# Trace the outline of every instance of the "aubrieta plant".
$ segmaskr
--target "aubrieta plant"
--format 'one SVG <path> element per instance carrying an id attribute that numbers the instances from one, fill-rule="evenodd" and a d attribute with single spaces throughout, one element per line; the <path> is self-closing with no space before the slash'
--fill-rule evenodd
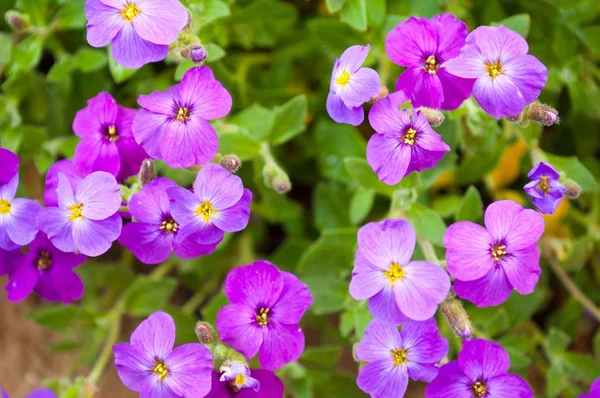
<path id="1" fill-rule="evenodd" d="M 553 2 L 523 6 L 541 15 L 518 14 L 522 5 L 484 2 L 333 1 L 233 0 L 10 0 L 5 22 L 15 31 L 10 35 L 0 32 L 0 136 L 0 269 L 8 304 L 30 309 L 32 319 L 58 333 L 38 345 L 69 352 L 73 363 L 66 374 L 18 369 L 2 380 L 2 397 L 87 398 L 133 394 L 145 398 L 282 398 L 286 397 L 467 398 L 600 397 L 599 218 L 599 140 L 586 133 L 599 123 L 597 76 L 597 26 L 589 25 L 600 13 L 584 0 L 565 10 Z M 546 17 L 561 27 L 552 40 L 546 37 Z M 542 99 L 569 111 L 561 125 L 558 111 Z M 505 7 L 517 15 L 495 21 Z M 13 321 L 6 320 L 1 330 L 10 334 Z M 590 51 L 576 53 L 579 39 Z M 111 364 L 117 376 L 104 378 Z"/>

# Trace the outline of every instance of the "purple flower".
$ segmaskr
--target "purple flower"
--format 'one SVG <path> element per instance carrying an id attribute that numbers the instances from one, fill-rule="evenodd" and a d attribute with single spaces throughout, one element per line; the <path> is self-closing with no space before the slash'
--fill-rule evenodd
<path id="1" fill-rule="evenodd" d="M 223 117 L 230 112 L 232 104 L 232 99 L 229 93 L 215 78 L 210 68 L 206 66 L 189 69 L 183 77 L 182 82 L 163 92 L 156 91 L 149 95 L 142 95 L 138 97 L 138 103 L 144 108 L 138 112 L 133 122 L 133 133 L 136 140 L 153 159 L 163 159 L 170 167 L 181 168 L 204 164 L 212 160 L 217 153 L 218 147 L 218 137 L 212 125 L 207 121 Z"/>
<path id="2" fill-rule="evenodd" d="M 83 179 L 74 191 L 67 176 L 60 173 L 57 191 L 58 197 L 58 207 L 48 207 L 39 212 L 37 223 L 57 248 L 64 252 L 73 252 L 78 251 L 90 257 L 96 257 L 106 252 L 121 233 L 122 221 L 118 213 L 121 203 L 121 196 L 118 184 L 113 176 L 105 172 L 94 172 Z"/>
<path id="3" fill-rule="evenodd" d="M 76 168 L 71 160 L 66 159 L 55 162 L 48 170 L 46 176 L 44 196 L 44 202 L 47 207 L 58 207 L 58 196 L 56 190 L 58 187 L 58 175 L 61 173 L 67 177 L 73 189 L 77 189 L 79 184 L 85 175 L 83 174 Z"/>
<path id="4" fill-rule="evenodd" d="M 19 160 L 18 156 L 9 150 L 0 148 L 0 184 L 5 184 L 11 180 L 18 171 L 19 165 Z"/>
<path id="5" fill-rule="evenodd" d="M 358 230 L 358 244 L 350 288 L 350 293 L 355 300 L 369 299 L 369 308 L 375 319 L 397 325 L 409 319 L 420 321 L 427 320 L 435 314 L 437 307 L 447 296 L 450 286 L 449 276 L 440 266 L 424 261 L 411 261 L 416 243 L 416 233 L 411 224 L 405 220 L 390 219 L 375 223 L 369 223 Z"/>
<path id="6" fill-rule="evenodd" d="M 437 377 L 426 387 L 425 398 L 503 398 L 507 397 L 516 398 L 533 398 L 533 394 L 530 388 L 522 378 L 513 374 L 507 374 L 510 366 L 509 356 L 502 346 L 494 342 L 481 339 L 463 341 L 462 349 L 458 356 L 458 360 L 449 362 L 442 366 Z"/>
<path id="7" fill-rule="evenodd" d="M 173 397 L 194 398 L 203 397 L 209 392 L 211 383 L 211 374 L 213 366 L 212 356 L 209 350 L 199 343 L 186 344 L 173 349 L 175 340 L 175 324 L 171 316 L 163 312 L 155 312 L 140 324 L 132 334 L 130 339 L 131 343 L 119 343 L 113 346 L 117 372 L 123 384 L 131 390 L 140 393 L 140 398 L 165 397 Z"/>
<path id="8" fill-rule="evenodd" d="M 105 171 L 111 173 L 119 180 L 124 180 L 128 177 L 137 174 L 144 159 L 148 157 L 144 150 L 135 142 L 131 128 L 134 117 L 137 111 L 119 106 L 113 98 L 107 92 L 102 92 L 88 101 L 88 106 L 77 113 L 73 123 L 73 129 L 76 135 L 82 138 L 81 142 L 77 145 L 73 161 L 78 170 L 84 175 L 97 171 Z"/>
<path id="9" fill-rule="evenodd" d="M 38 389 L 34 390 L 24 397 L 25 398 L 57 398 L 57 396 L 52 390 L 43 388 L 44 389 Z M 10 398 L 9 394 L 5 391 L 1 389 L 0 390 L 2 398 Z"/>
<path id="10" fill-rule="evenodd" d="M 599 398 L 600 396 L 600 378 L 598 378 L 591 385 L 589 394 L 585 394 L 579 395 L 579 397 L 577 398 Z"/>
<path id="11" fill-rule="evenodd" d="M 218 243 L 222 239 L 225 232 L 235 232 L 243 230 L 247 226 L 250 215 L 250 202 L 253 194 L 248 189 L 244 189 L 241 178 L 232 174 L 220 165 L 211 164 L 203 167 L 198 173 L 194 185 L 194 193 L 186 189 L 177 186 L 171 187 L 166 190 L 170 198 L 171 204 L 171 213 L 178 226 L 182 228 L 179 238 L 185 240 L 191 237 L 201 243 L 206 245 Z"/>
<path id="12" fill-rule="evenodd" d="M 205 398 L 283 398 L 284 386 L 280 379 L 274 374 L 267 370 L 257 369 L 249 370 L 244 365 L 240 365 L 247 369 L 243 372 L 237 372 L 235 377 L 231 379 L 228 377 L 224 379 L 218 372 L 212 371 L 212 385 L 211 390 Z M 248 380 L 254 380 L 258 385 L 259 389 L 255 390 L 250 384 L 256 384 Z"/>
<path id="13" fill-rule="evenodd" d="M 421 171 L 435 166 L 451 148 L 443 142 L 441 136 L 431 128 L 425 116 L 419 111 L 412 110 L 412 116 L 408 109 L 400 110 L 400 106 L 410 100 L 405 92 L 400 91 L 389 95 L 375 104 L 369 113 L 369 122 L 376 132 L 368 141 L 367 150 L 367 160 L 379 179 L 389 185 L 395 185 L 404 177 L 414 171 Z"/>
<path id="14" fill-rule="evenodd" d="M 475 223 L 466 221 L 453 224 L 446 231 L 443 242 L 447 250 L 446 254 L 448 271 L 456 279 L 454 288 L 457 295 L 473 302 L 479 307 L 496 306 L 507 300 L 514 288 L 521 294 L 529 294 L 533 292 L 541 273 L 539 264 L 540 254 L 537 243 L 544 230 L 543 216 L 533 210 L 526 209 L 512 200 L 493 202 L 485 212 L 485 228 Z"/>
<path id="15" fill-rule="evenodd" d="M 166 261 L 172 252 L 182 258 L 193 258 L 212 253 L 219 242 L 208 245 L 199 244 L 192 239 L 182 240 L 182 229 L 171 215 L 169 197 L 166 191 L 169 187 L 177 186 L 174 182 L 166 178 L 155 178 L 139 192 L 133 195 L 129 203 L 129 211 L 136 221 L 125 225 L 119 238 L 119 242 L 133 252 L 140 261 L 147 264 L 157 264 Z"/>
<path id="16" fill-rule="evenodd" d="M 396 26 L 388 35 L 385 42 L 386 52 L 392 61 L 407 68 L 400 76 L 396 86 L 396 90 L 404 90 L 414 95 L 415 101 L 415 106 L 421 106 L 437 109 L 453 110 L 460 106 L 463 101 L 471 95 L 474 80 L 454 76 L 446 70 L 447 61 L 458 56 L 464 44 L 468 33 L 468 29 L 465 23 L 450 14 L 441 14 L 429 19 L 412 17 Z"/>
<path id="17" fill-rule="evenodd" d="M 52 302 L 62 301 L 67 304 L 82 297 L 84 287 L 80 277 L 72 270 L 85 261 L 86 257 L 80 254 L 66 253 L 59 250 L 51 243 L 43 232 L 39 232 L 34 240 L 30 245 L 28 254 L 23 257 L 16 268 L 12 270 L 7 287 L 9 301 L 17 302 L 27 298 L 33 290 L 41 297 Z"/>
<path id="18" fill-rule="evenodd" d="M 85 13 L 88 21 L 87 28 L 87 41 L 93 47 L 104 47 L 110 43 L 112 55 L 116 62 L 127 68 L 138 68 L 147 63 L 161 61 L 166 57 L 170 45 L 177 37 L 179 33 L 188 23 L 189 15 L 187 10 L 178 0 L 87 0 L 85 7 Z"/>
<path id="19" fill-rule="evenodd" d="M 15 267 L 19 265 L 21 260 L 21 253 L 19 249 L 8 251 L 0 249 L 0 277 L 12 273 Z"/>
<path id="20" fill-rule="evenodd" d="M 537 99 L 546 82 L 548 73 L 546 67 L 536 58 L 528 54 L 528 45 L 525 39 L 515 32 L 503 26 L 495 27 L 483 26 L 477 28 L 468 35 L 465 45 L 457 58 L 447 61 L 446 68 L 449 73 L 462 78 L 476 79 L 473 89 L 473 94 L 477 101 L 486 112 L 495 118 L 507 117 L 519 115 L 527 105 Z"/>
<path id="21" fill-rule="evenodd" d="M 532 197 L 532 201 L 539 211 L 545 214 L 552 214 L 555 212 L 567 190 L 565 186 L 559 182 L 560 176 L 558 172 L 549 164 L 540 161 L 528 174 L 528 177 L 533 180 L 524 187 L 525 192 Z"/>
<path id="22" fill-rule="evenodd" d="M 312 296 L 307 286 L 291 273 L 281 271 L 274 265 L 261 259 L 249 265 L 236 268 L 229 273 L 225 282 L 225 293 L 231 304 L 222 308 L 217 315 L 216 327 L 223 341 L 244 355 L 248 359 L 252 359 L 258 352 L 260 365 L 267 370 L 275 370 L 299 358 L 304 349 L 305 341 L 303 331 L 298 325 L 304 313 L 312 304 Z"/>
<path id="23" fill-rule="evenodd" d="M 370 49 L 370 45 L 363 46 L 355 45 L 346 49 L 339 59 L 335 59 L 330 85 L 330 92 L 328 96 L 326 105 L 328 113 L 333 120 L 339 123 L 345 123 L 357 126 L 361 124 L 364 119 L 364 113 L 362 105 L 378 95 L 381 87 L 379 75 L 373 69 L 361 67 L 367 57 Z"/>
<path id="24" fill-rule="evenodd" d="M 42 206 L 38 203 L 32 200 L 20 198 L 15 199 L 16 192 L 19 182 L 19 176 L 17 172 L 7 183 L 0 185 L 0 249 L 11 251 L 28 244 L 34 239 L 39 229 L 36 225 L 35 219 Z"/>
<path id="25" fill-rule="evenodd" d="M 448 341 L 439 335 L 435 319 L 433 318 L 423 322 L 409 322 L 403 325 L 399 332 L 395 325 L 372 321 L 367 327 L 364 338 L 359 344 L 355 355 L 362 361 L 368 362 L 360 371 L 357 381 L 359 388 L 374 398 L 403 397 L 407 387 L 409 377 L 416 381 L 424 381 L 428 382 L 434 379 L 438 373 L 438 363 L 448 353 Z"/>

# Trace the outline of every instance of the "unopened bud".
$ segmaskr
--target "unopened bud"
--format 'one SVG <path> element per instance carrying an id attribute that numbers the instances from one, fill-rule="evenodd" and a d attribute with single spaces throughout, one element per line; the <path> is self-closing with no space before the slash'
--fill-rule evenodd
<path id="1" fill-rule="evenodd" d="M 473 329 L 471 322 L 460 300 L 455 297 L 451 297 L 446 299 L 440 306 L 441 309 L 455 335 L 463 339 L 468 339 L 472 337 Z"/>
<path id="2" fill-rule="evenodd" d="M 292 185 L 288 175 L 284 173 L 280 174 L 273 179 L 272 186 L 275 191 L 281 194 L 287 193 L 288 192 L 292 189 Z"/>
<path id="3" fill-rule="evenodd" d="M 155 163 L 152 159 L 145 159 L 142 163 L 139 174 L 139 183 L 142 187 L 146 185 L 154 179 L 156 178 L 157 174 Z"/>
<path id="4" fill-rule="evenodd" d="M 532 121 L 535 121 L 545 126 L 549 126 L 560 123 L 560 119 L 557 110 L 545 104 L 536 101 L 530 105 L 527 115 L 528 119 Z"/>
<path id="5" fill-rule="evenodd" d="M 208 57 L 208 53 L 204 47 L 198 44 L 190 44 L 181 51 L 181 56 L 195 63 L 201 63 L 205 61 Z"/>
<path id="6" fill-rule="evenodd" d="M 218 341 L 218 337 L 214 328 L 210 323 L 202 321 L 198 321 L 195 327 L 195 332 L 198 339 L 202 344 L 206 345 L 210 345 Z"/>
<path id="7" fill-rule="evenodd" d="M 577 199 L 581 193 L 581 187 L 578 183 L 571 179 L 567 179 L 564 181 L 564 185 L 566 188 L 566 194 L 567 198 L 572 199 Z"/>
<path id="8" fill-rule="evenodd" d="M 275 163 L 267 163 L 263 169 L 263 178 L 266 185 L 281 194 L 286 193 L 290 191 L 292 187 L 288 174 Z"/>
<path id="9" fill-rule="evenodd" d="M 416 109 L 421 112 L 425 117 L 429 123 L 432 127 L 437 127 L 441 125 L 444 121 L 445 117 L 440 111 L 433 109 L 425 107 L 420 107 Z"/>
<path id="10" fill-rule="evenodd" d="M 222 156 L 219 162 L 220 165 L 232 173 L 236 173 L 238 171 L 242 164 L 241 160 L 236 155 L 232 154 L 228 155 L 226 155 Z"/>
<path id="11" fill-rule="evenodd" d="M 27 17 L 23 14 L 17 11 L 11 10 L 6 12 L 5 17 L 7 24 L 16 32 L 22 32 L 29 28 L 30 24 Z"/>
<path id="12" fill-rule="evenodd" d="M 371 99 L 371 103 L 375 103 L 379 100 L 384 98 L 388 96 L 389 92 L 388 88 L 384 86 L 382 86 L 377 96 L 376 96 Z"/>
<path id="13" fill-rule="evenodd" d="M 512 123 L 520 123 L 522 120 L 522 114 L 518 114 L 520 115 L 510 116 L 505 117 L 505 121 L 506 120 Z"/>

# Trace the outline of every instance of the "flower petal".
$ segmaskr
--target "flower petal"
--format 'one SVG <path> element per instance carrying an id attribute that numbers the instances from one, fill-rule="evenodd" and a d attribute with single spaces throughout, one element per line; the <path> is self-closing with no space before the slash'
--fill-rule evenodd
<path id="1" fill-rule="evenodd" d="M 79 185 L 75 194 L 77 202 L 83 204 L 82 214 L 84 218 L 92 220 L 103 220 L 115 214 L 120 208 L 122 201 L 119 186 L 114 176 L 105 172 L 94 172 L 86 177 Z"/>
<path id="2" fill-rule="evenodd" d="M 137 143 L 142 146 L 142 147 L 150 157 L 158 160 L 162 159 L 160 151 L 160 144 L 162 140 L 163 133 L 170 120 L 168 116 L 161 114 L 152 112 L 145 109 L 142 109 L 137 112 L 132 125 L 133 134 Z"/>
<path id="3" fill-rule="evenodd" d="M 527 295 L 533 293 L 534 289 L 537 284 L 542 271 L 539 264 L 540 260 L 540 251 L 536 244 L 527 248 L 510 254 L 501 259 L 501 264 L 511 285 L 521 294 Z"/>
<path id="4" fill-rule="evenodd" d="M 463 281 L 470 281 L 479 279 L 486 275 L 495 265 L 494 259 L 491 254 L 491 246 L 494 242 L 492 237 L 485 228 L 472 222 L 463 221 L 452 224 L 446 231 L 444 237 L 443 242 L 446 249 L 446 255 L 448 271 L 454 277 Z"/>
<path id="5" fill-rule="evenodd" d="M 498 119 L 502 117 L 513 116 L 520 114 L 527 104 L 519 89 L 506 74 L 501 74 L 493 78 L 488 76 L 484 76 L 477 79 L 473 87 L 473 94 L 475 98 L 484 111 L 494 118 Z"/>
<path id="6" fill-rule="evenodd" d="M 364 119 L 364 112 L 361 106 L 351 108 L 346 106 L 341 99 L 339 95 L 334 92 L 330 92 L 327 98 L 326 108 L 329 115 L 335 122 L 349 124 L 355 126 L 360 125 Z"/>
<path id="7" fill-rule="evenodd" d="M 348 83 L 337 92 L 344 104 L 350 107 L 358 107 L 367 102 L 378 95 L 381 87 L 381 83 L 378 73 L 374 70 L 370 68 L 360 68 L 359 70 L 352 74 Z"/>
<path id="8" fill-rule="evenodd" d="M 19 175 L 17 172 L 6 184 L 0 185 L 0 199 L 4 199 L 9 201 L 9 202 L 13 200 L 16 194 L 17 189 L 19 184 Z"/>
<path id="9" fill-rule="evenodd" d="M 253 358 L 257 353 L 263 342 L 263 337 L 266 329 L 261 327 L 256 324 L 256 314 L 252 308 L 244 304 L 232 304 L 223 307 L 219 310 L 216 320 L 216 327 L 223 342 L 230 345 L 248 359 Z"/>
<path id="10" fill-rule="evenodd" d="M 351 74 L 356 72 L 362 66 L 366 59 L 369 53 L 370 49 L 370 45 L 364 45 L 366 46 L 356 45 L 352 46 L 346 49 L 339 58 L 338 69 L 347 70 Z"/>
<path id="11" fill-rule="evenodd" d="M 85 14 L 88 21 L 87 26 L 87 42 L 93 47 L 103 47 L 110 43 L 119 32 L 125 24 L 125 20 L 115 8 L 104 4 L 99 0 L 88 0 L 85 4 Z"/>
<path id="12" fill-rule="evenodd" d="M 165 382 L 175 394 L 185 397 L 203 397 L 208 394 L 211 388 L 211 376 L 213 368 L 212 354 L 203 344 L 194 343 L 182 345 L 174 349 L 165 360 L 165 364 L 169 371 L 168 375 Z"/>
<path id="13" fill-rule="evenodd" d="M 501 266 L 497 265 L 482 278 L 472 281 L 466 281 L 454 280 L 454 288 L 457 295 L 462 298 L 473 302 L 476 306 L 481 307 L 495 306 L 500 304 L 507 300 L 513 289 L 504 271 Z"/>
<path id="14" fill-rule="evenodd" d="M 271 321 L 284 324 L 298 324 L 306 311 L 313 304 L 313 298 L 307 285 L 291 273 L 282 271 L 283 283 L 283 288 L 280 297 L 272 308 L 272 312 Z"/>
<path id="15" fill-rule="evenodd" d="M 141 347 L 136 347 L 126 343 L 119 343 L 112 346 L 115 359 L 115 366 L 119 377 L 124 385 L 132 391 L 139 392 L 154 384 L 154 376 L 150 371 L 154 365 L 153 358 L 148 357 Z"/>
<path id="16" fill-rule="evenodd" d="M 196 223 L 198 218 L 195 213 L 196 210 L 201 203 L 200 199 L 187 189 L 177 186 L 172 186 L 174 187 L 167 188 L 166 191 L 170 199 L 170 210 L 173 217 L 178 224 L 182 227 Z"/>
<path id="17" fill-rule="evenodd" d="M 439 370 L 438 375 L 431 383 L 426 386 L 425 395 L 428 398 L 473 398 L 471 386 L 471 382 L 464 374 L 458 365 L 458 361 L 451 361 L 442 366 Z"/>
<path id="18" fill-rule="evenodd" d="M 170 45 L 177 37 L 179 33 L 188 23 L 189 16 L 186 8 L 178 0 L 143 0 L 143 3 L 139 4 L 140 12 L 131 22 L 137 33 L 143 39 L 155 44 Z"/>
<path id="19" fill-rule="evenodd" d="M 538 162 L 534 167 L 528 174 L 528 178 L 533 179 L 539 179 L 544 176 L 556 180 L 560 179 L 560 174 L 550 164 L 543 162 Z"/>
<path id="20" fill-rule="evenodd" d="M 373 134 L 369 140 L 367 146 L 367 160 L 372 169 L 381 181 L 389 185 L 397 185 L 407 173 L 408 168 L 411 161 L 411 150 L 410 146 L 401 144 L 396 138 L 388 138 L 381 134 Z"/>
<path id="21" fill-rule="evenodd" d="M 166 125 L 161 138 L 160 148 L 161 156 L 170 167 L 175 168 L 185 168 L 196 165 L 202 165 L 209 162 L 216 156 L 218 149 L 218 139 L 215 131 L 211 124 L 199 117 L 190 117 L 187 121 L 183 122 L 172 120 Z"/>
<path id="22" fill-rule="evenodd" d="M 486 383 L 489 392 L 487 396 L 490 398 L 502 398 L 510 396 L 512 398 L 533 398 L 534 396 L 531 389 L 525 380 L 518 376 L 513 374 L 508 374 L 490 378 Z"/>
<path id="23" fill-rule="evenodd" d="M 394 219 L 387 219 L 377 223 L 369 223 L 359 229 L 357 238 L 358 242 L 358 249 L 370 263 L 384 270 L 388 270 L 391 263 L 396 263 L 403 266 L 409 263 L 415 248 L 416 242 L 416 234 L 414 229 L 410 223 L 404 220 Z"/>
<path id="24" fill-rule="evenodd" d="M 160 45 L 152 43 L 141 38 L 136 32 L 132 24 L 126 23 L 112 41 L 111 48 L 111 52 L 114 59 L 117 63 L 126 68 L 139 68 L 145 64 L 151 62 L 156 62 L 161 61 L 166 58 L 169 47 L 168 45 Z"/>
<path id="25" fill-rule="evenodd" d="M 146 223 L 159 224 L 162 222 L 163 216 L 169 213 L 170 205 L 169 195 L 167 193 L 167 189 L 178 185 L 171 180 L 163 177 L 159 177 L 154 179 L 149 183 L 144 186 L 142 190 L 133 195 L 129 203 L 129 212 L 138 220 Z"/>
<path id="26" fill-rule="evenodd" d="M 142 262 L 146 264 L 159 264 L 167 260 L 171 254 L 173 246 L 173 238 L 171 234 L 165 233 L 159 229 L 159 225 L 148 224 L 141 222 L 130 222 L 123 227 L 121 234 L 118 240 L 120 244 L 126 247 Z"/>
<path id="27" fill-rule="evenodd" d="M 401 312 L 396 301 L 393 288 L 389 284 L 377 294 L 369 299 L 368 304 L 368 308 L 375 320 L 391 324 L 395 326 L 405 322 L 409 321 L 409 318 Z"/>
<path id="28" fill-rule="evenodd" d="M 539 97 L 542 90 L 546 83 L 548 76 L 548 70 L 537 58 L 531 55 L 522 55 L 508 60 L 502 64 L 503 71 L 518 88 L 524 99 L 525 104 L 529 104 Z"/>
<path id="29" fill-rule="evenodd" d="M 156 113 L 172 117 L 177 114 L 177 105 L 180 101 L 179 94 L 179 84 L 177 84 L 164 91 L 155 91 L 148 95 L 139 95 L 137 101 L 140 106 L 153 113 Z"/>
<path id="30" fill-rule="evenodd" d="M 53 264 L 48 271 L 54 287 L 64 304 L 67 304 L 73 301 L 78 300 L 82 297 L 84 289 L 83 283 L 80 277 L 70 268 L 61 264 Z"/>
<path id="31" fill-rule="evenodd" d="M 20 162 L 18 156 L 9 150 L 0 148 L 0 185 L 5 184 L 13 178 L 17 174 Z"/>
<path id="32" fill-rule="evenodd" d="M 522 36 L 510 29 L 504 26 L 493 27 L 491 26 L 480 26 L 471 32 L 467 39 L 467 46 L 471 46 L 475 45 L 479 50 L 487 61 L 499 61 L 503 64 L 511 58 L 527 54 L 528 50 L 528 46 L 527 42 Z"/>
<path id="33" fill-rule="evenodd" d="M 75 150 L 73 161 L 76 167 L 85 175 L 89 174 L 96 171 L 108 172 L 114 176 L 118 174 L 121 167 L 121 161 L 118 149 L 115 143 L 109 142 L 103 138 L 99 140 L 95 138 L 86 138 L 79 142 Z"/>
<path id="34" fill-rule="evenodd" d="M 399 76 L 396 86 L 396 90 L 404 90 L 413 94 L 415 99 L 413 103 L 415 107 L 420 106 L 428 107 L 434 109 L 440 109 L 444 99 L 444 91 L 440 80 L 437 74 L 430 74 L 425 71 L 422 66 L 407 69 Z"/>
<path id="35" fill-rule="evenodd" d="M 357 379 L 357 384 L 360 389 L 369 394 L 373 398 L 403 397 L 406 391 L 408 383 L 408 376 L 406 367 L 402 366 L 394 366 L 390 356 L 390 360 L 380 360 L 366 364 L 361 370 Z"/>
<path id="36" fill-rule="evenodd" d="M 181 239 L 179 233 L 176 238 L 173 246 L 173 250 L 176 255 L 181 258 L 186 259 L 191 259 L 206 255 L 212 254 L 220 242 L 221 240 L 216 241 L 215 243 L 207 244 L 202 243 L 198 241 L 192 236 L 186 239 Z"/>
<path id="37" fill-rule="evenodd" d="M 443 91 L 443 101 L 441 105 L 441 109 L 446 110 L 454 110 L 460 106 L 471 95 L 475 81 L 474 79 L 467 79 L 455 76 L 451 74 L 443 67 L 438 70 L 437 75 L 441 83 Z"/>
<path id="38" fill-rule="evenodd" d="M 508 200 L 494 202 L 486 209 L 485 216 L 485 223 L 488 230 L 498 242 L 505 241 L 509 254 L 514 251 L 522 250 L 536 243 L 541 236 L 544 230 L 544 224 L 543 217 L 538 213 L 530 209 L 525 209 L 518 203 Z"/>
<path id="39" fill-rule="evenodd" d="M 408 352 L 407 359 L 409 363 L 436 364 L 444 358 L 448 353 L 449 346 L 448 341 L 439 334 L 435 318 L 421 322 L 408 322 L 403 325 L 400 334 L 403 345 Z M 409 375 L 410 373 L 410 365 L 409 367 Z"/>
<path id="40" fill-rule="evenodd" d="M 411 121 L 408 112 L 404 110 L 400 112 L 400 106 L 413 98 L 403 91 L 397 91 L 378 101 L 374 104 L 369 113 L 369 122 L 373 129 L 380 134 L 398 134 L 403 133 L 404 129 L 410 125 Z"/>
<path id="41" fill-rule="evenodd" d="M 74 197 L 73 188 L 77 189 L 79 182 L 83 179 L 71 160 L 66 160 L 61 160 L 53 164 L 49 169 L 46 175 L 44 198 L 44 202 L 46 206 L 51 207 L 58 206 L 59 204 L 57 190 L 59 183 L 59 175 L 64 174 L 67 178 L 69 182 L 69 188 L 66 193 L 72 200 L 70 204 L 74 204 Z M 70 195 L 68 192 L 70 189 Z"/>
<path id="42" fill-rule="evenodd" d="M 435 379 L 439 371 L 437 364 L 425 363 L 421 363 L 412 361 L 408 361 L 406 365 L 408 371 L 408 375 L 412 380 L 419 381 L 430 382 Z"/>
<path id="43" fill-rule="evenodd" d="M 242 266 L 233 269 L 228 275 L 225 281 L 225 293 L 228 299 L 233 303 L 242 303 L 256 310 L 260 307 L 271 308 L 275 305 L 280 297 L 283 290 L 284 284 L 283 276 L 276 266 L 264 260 L 259 260 L 250 265 Z"/>
<path id="44" fill-rule="evenodd" d="M 250 217 L 250 203 L 252 198 L 252 194 L 250 190 L 244 188 L 244 193 L 241 199 L 234 205 L 225 209 L 221 210 L 215 215 L 211 219 L 215 226 L 226 232 L 237 232 L 245 229 L 248 224 Z"/>
<path id="45" fill-rule="evenodd" d="M 355 257 L 354 268 L 349 288 L 351 296 L 356 300 L 364 300 L 374 296 L 387 286 L 389 286 L 389 281 L 385 276 L 383 272 L 384 270 L 370 263 L 364 256 L 361 251 L 357 251 Z"/>
<path id="46" fill-rule="evenodd" d="M 403 347 L 403 342 L 401 338 L 396 325 L 394 325 L 373 320 L 367 326 L 364 337 L 359 343 L 356 350 L 356 357 L 362 361 L 371 362 L 382 360 L 390 360 L 392 356 L 391 351 L 398 348 Z"/>
<path id="47" fill-rule="evenodd" d="M 81 253 L 91 257 L 97 257 L 109 250 L 112 244 L 120 236 L 122 225 L 122 220 L 119 214 L 116 214 L 104 220 L 95 220 L 83 219 L 75 220 L 72 224 L 72 229 L 73 239 L 77 248 Z"/>
<path id="48" fill-rule="evenodd" d="M 393 62 L 401 66 L 410 67 L 423 67 L 423 62 L 428 56 L 436 54 L 437 44 L 437 38 L 434 30 L 427 19 L 411 17 L 407 20 L 397 25 L 387 36 L 385 42 L 385 50 L 387 54 Z"/>
<path id="49" fill-rule="evenodd" d="M 508 372 L 510 365 L 509 355 L 501 345 L 495 342 L 482 339 L 464 340 L 462 349 L 458 355 L 458 363 L 460 368 L 471 381 L 482 380 L 488 380 L 494 377 L 504 375 Z"/>
<path id="50" fill-rule="evenodd" d="M 194 194 L 201 201 L 209 201 L 215 210 L 220 210 L 228 208 L 238 203 L 242 198 L 245 192 L 241 178 L 233 174 L 221 166 L 216 164 L 211 164 L 203 167 L 197 174 L 194 184 Z"/>
<path id="51" fill-rule="evenodd" d="M 143 358 L 150 358 L 152 362 L 153 360 L 158 359 L 165 361 L 173 349 L 175 339 L 175 324 L 173 319 L 169 314 L 159 311 L 152 314 L 139 325 L 132 334 L 130 340 L 132 345 L 142 354 Z"/>
<path id="52" fill-rule="evenodd" d="M 21 261 L 14 272 L 11 276 L 6 286 L 6 290 L 8 291 L 7 297 L 9 301 L 16 302 L 23 300 L 29 296 L 38 282 L 38 271 L 35 267 L 24 261 Z"/>
<path id="53" fill-rule="evenodd" d="M 437 40 L 437 48 L 436 57 L 439 57 L 441 62 L 457 57 L 464 45 L 469 32 L 466 24 L 453 15 L 448 13 L 447 13 L 437 15 L 430 19 L 430 25 L 436 34 Z"/>
<path id="54" fill-rule="evenodd" d="M 18 198 L 13 200 L 11 204 L 11 208 L 10 212 L 3 223 L 7 230 L 8 235 L 11 241 L 20 246 L 28 245 L 35 237 L 39 230 L 36 221 L 36 217 L 43 207 L 38 203 L 29 199 Z"/>
<path id="55" fill-rule="evenodd" d="M 259 350 L 259 362 L 262 368 L 273 371 L 282 367 L 285 365 L 298 359 L 304 350 L 305 344 L 305 338 L 302 329 L 297 325 L 280 324 L 274 322 L 267 326 L 268 331 L 265 333 L 262 345 Z"/>
<path id="56" fill-rule="evenodd" d="M 70 212 L 66 209 L 51 207 L 49 208 L 43 208 L 38 214 L 36 221 L 40 228 L 48 237 L 56 248 L 64 252 L 74 252 L 77 248 L 73 238 L 72 225 L 69 219 Z"/>
<path id="57" fill-rule="evenodd" d="M 205 65 L 188 70 L 185 74 L 179 87 L 179 96 L 182 104 L 189 106 L 190 112 L 193 117 L 199 117 L 205 120 L 212 120 L 226 116 L 230 112 L 232 105 L 232 99 L 230 94 L 214 76 L 211 69 Z"/>

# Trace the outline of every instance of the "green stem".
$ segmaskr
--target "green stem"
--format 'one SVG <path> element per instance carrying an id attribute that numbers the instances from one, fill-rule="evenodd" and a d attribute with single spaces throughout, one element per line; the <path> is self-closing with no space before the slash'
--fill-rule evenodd
<path id="1" fill-rule="evenodd" d="M 426 260 L 429 262 L 439 265 L 441 263 L 440 262 L 430 241 L 426 240 L 427 239 L 418 238 L 418 242 L 421 249 L 422 250 Z"/>
<path id="2" fill-rule="evenodd" d="M 112 347 L 117 341 L 120 335 L 121 323 L 121 311 L 119 306 L 112 311 L 109 316 L 110 320 L 106 341 L 102 350 L 94 367 L 87 378 L 88 382 L 93 385 L 97 383 L 100 379 L 108 362 L 112 356 Z"/>

